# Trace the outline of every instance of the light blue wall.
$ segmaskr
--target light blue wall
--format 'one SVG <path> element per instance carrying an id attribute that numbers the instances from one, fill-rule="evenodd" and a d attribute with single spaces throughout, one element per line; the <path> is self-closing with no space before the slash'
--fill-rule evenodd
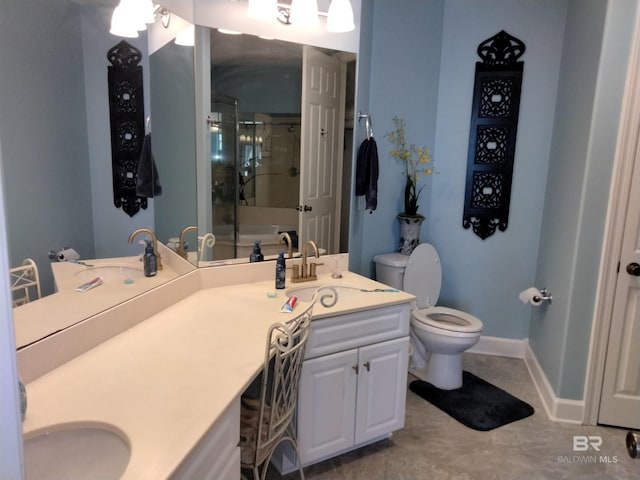
<path id="1" fill-rule="evenodd" d="M 609 190 L 622 97 L 635 15 L 636 2 L 625 0 L 610 0 L 608 7 L 598 0 L 572 0 L 569 4 L 552 150 L 543 221 L 536 283 L 549 285 L 554 295 L 553 305 L 545 309 L 535 309 L 532 313 L 529 335 L 531 346 L 557 395 L 563 398 L 583 399 L 584 383 Z"/>
<path id="2" fill-rule="evenodd" d="M 95 257 L 114 257 L 134 255 L 141 252 L 142 248 L 139 244 L 130 245 L 127 241 L 130 232 L 139 227 L 154 228 L 154 199 L 148 199 L 148 209 L 142 209 L 131 218 L 122 209 L 114 207 L 113 198 L 112 163 L 108 95 L 107 69 L 110 64 L 106 57 L 108 50 L 124 39 L 108 34 L 111 15 L 114 9 L 107 7 L 97 8 L 91 7 L 79 8 L 81 14 L 84 84 L 78 88 L 85 91 L 87 109 L 86 120 L 88 140 L 90 169 Z M 142 33 L 141 37 L 125 40 L 142 52 L 143 85 L 145 102 L 145 115 L 149 115 L 149 72 L 146 35 Z"/>
<path id="3" fill-rule="evenodd" d="M 0 20 L 0 133 L 3 139 L 3 167 L 5 178 L 5 194 L 11 265 L 18 265 L 28 256 L 38 263 L 44 295 L 53 292 L 53 280 L 47 252 L 71 245 L 84 258 L 128 255 L 140 251 L 140 246 L 127 244 L 128 233 L 138 226 L 153 226 L 153 205 L 131 218 L 113 205 L 110 134 L 107 81 L 107 50 L 120 41 L 108 33 L 108 23 L 112 9 L 85 9 L 65 0 L 42 2 L 38 0 L 10 0 L 3 2 Z M 146 52 L 146 39 L 142 37 L 129 42 Z M 145 78 L 148 71 L 145 63 L 143 67 Z"/>
<path id="4" fill-rule="evenodd" d="M 359 59 L 360 74 L 371 76 L 358 95 L 358 107 L 366 106 L 372 116 L 380 154 L 379 209 L 371 215 L 362 211 L 362 200 L 355 199 L 352 218 L 351 269 L 373 277 L 373 255 L 395 250 L 399 234 L 394 216 L 400 209 L 402 183 L 399 166 L 388 156 L 389 145 L 383 135 L 392 128 L 391 119 L 396 114 L 407 119 L 409 142 L 431 145 L 439 174 L 432 177 L 419 203 L 427 219 L 422 228 L 422 240 L 434 243 L 442 258 L 444 280 L 439 303 L 467 310 L 484 321 L 484 335 L 529 340 L 556 394 L 561 398 L 582 399 L 615 142 L 636 6 L 636 0 L 548 0 L 533 2 L 522 0 L 448 0 L 429 2 L 374 0 L 370 12 L 363 10 L 363 22 L 371 15 L 371 51 L 363 47 Z M 503 29 L 524 41 L 528 49 L 522 58 L 525 64 L 508 229 L 483 241 L 461 226 L 473 81 L 477 44 Z M 532 285 L 551 288 L 554 304 L 534 309 L 518 301 L 518 292 Z"/>
<path id="5" fill-rule="evenodd" d="M 528 329 L 529 308 L 519 303 L 518 292 L 534 283 L 541 219 L 565 16 L 566 2 L 551 0 L 540 2 L 487 0 L 481 1 L 455 0 L 424 2 L 377 0 L 374 4 L 370 91 L 369 102 L 380 155 L 379 207 L 372 215 L 356 211 L 353 221 L 362 223 L 362 244 L 349 250 L 360 254 L 358 272 L 373 276 L 372 257 L 377 253 L 395 251 L 399 235 L 396 214 L 401 210 L 402 168 L 389 154 L 390 144 L 384 136 L 392 127 L 392 116 L 397 115 L 406 118 L 408 142 L 428 146 L 432 149 L 438 174 L 431 177 L 420 199 L 420 211 L 427 216 L 421 232 L 422 240 L 435 244 L 442 258 L 444 282 L 439 303 L 468 310 L 483 320 L 486 335 L 525 339 Z M 523 40 L 528 47 L 523 59 L 525 63 L 509 228 L 484 241 L 461 227 L 471 106 L 477 45 L 503 29 Z"/>
<path id="6" fill-rule="evenodd" d="M 155 232 L 159 241 L 166 242 L 171 238 L 176 238 L 185 227 L 197 225 L 196 164 L 196 149 L 194 133 L 196 129 L 194 48 L 177 45 L 173 42 L 169 42 L 150 56 L 149 62 L 152 129 L 153 154 L 162 187 L 162 194 L 154 199 L 155 221 Z M 184 239 L 191 243 L 192 249 L 198 235 L 191 233 Z"/>
<path id="7" fill-rule="evenodd" d="M 353 133 L 354 152 L 356 153 L 360 142 L 364 139 L 366 134 L 364 120 L 357 120 L 357 113 L 369 114 L 370 108 L 371 74 L 372 46 L 373 22 L 373 2 L 363 2 L 361 11 L 360 48 L 358 54 L 356 68 L 356 94 L 355 105 L 358 110 L 355 114 Z M 364 232 L 365 216 L 361 206 L 362 198 L 358 199 L 352 194 L 350 198 L 349 231 L 348 249 L 349 253 L 349 271 L 360 272 L 364 270 L 363 265 L 368 266 L 370 259 L 365 259 L 363 236 Z M 351 180 L 355 179 L 355 162 L 353 162 L 351 176 Z"/>
<path id="8" fill-rule="evenodd" d="M 390 145 L 384 136 L 392 127 L 393 115 L 403 116 L 407 123 L 407 138 L 409 142 L 433 146 L 435 135 L 440 48 L 442 39 L 443 2 L 387 1 L 375 0 L 369 17 L 372 24 L 371 56 L 369 60 L 363 43 L 359 60 L 360 73 L 366 75 L 362 69 L 368 62 L 368 112 L 371 116 L 374 133 L 378 146 L 380 169 L 378 184 L 378 208 L 372 215 L 365 211 L 363 196 L 356 201 L 351 219 L 352 227 L 358 234 L 361 244 L 352 241 L 349 251 L 353 269 L 365 275 L 373 276 L 374 270 L 372 259 L 375 254 L 393 251 L 397 246 L 399 235 L 399 226 L 395 217 L 401 210 L 401 193 L 404 183 L 401 165 L 388 155 Z M 355 140 L 359 144 L 365 137 L 363 122 L 359 122 Z M 359 84 L 357 109 L 367 110 L 360 101 L 362 89 Z M 423 196 L 428 200 L 428 193 Z"/>
<path id="9" fill-rule="evenodd" d="M 19 265 L 24 258 L 31 257 L 39 264 L 44 294 L 53 292 L 52 276 L 47 255 L 48 251 L 68 245 L 74 247 L 84 255 L 91 257 L 94 253 L 87 134 L 81 37 L 78 17 L 65 2 L 42 2 L 38 0 L 3 0 L 0 23 L 0 134 L 3 140 L 2 151 L 10 265 Z"/>
<path id="10" fill-rule="evenodd" d="M 264 65 L 254 66 L 220 66 L 212 69 L 212 94 L 225 95 L 240 99 L 239 107 L 241 113 L 252 113 L 256 112 L 269 113 L 300 114 L 301 110 L 302 80 L 302 59 L 299 66 Z"/>
<path id="11" fill-rule="evenodd" d="M 534 283 L 541 220 L 554 111 L 566 8 L 566 2 L 553 0 L 535 2 L 490 0 L 479 1 L 447 0 L 445 4 L 444 26 L 436 142 L 434 150 L 436 165 L 440 173 L 433 178 L 425 239 L 432 242 L 441 255 L 443 270 L 443 285 L 439 303 L 469 311 L 484 322 L 484 335 L 523 339 L 527 336 L 530 308 L 519 301 L 517 293 Z M 475 62 L 480 60 L 476 52 L 477 44 L 503 30 L 525 42 L 524 68 L 508 228 L 484 240 L 461 226 L 465 189 L 470 115 L 473 91 Z"/>

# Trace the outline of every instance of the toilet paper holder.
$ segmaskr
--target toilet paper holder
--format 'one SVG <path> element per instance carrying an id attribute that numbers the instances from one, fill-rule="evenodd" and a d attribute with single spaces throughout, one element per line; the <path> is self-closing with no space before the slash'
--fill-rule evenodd
<path id="1" fill-rule="evenodd" d="M 550 304 L 552 303 L 552 294 L 546 287 L 539 290 L 540 294 L 540 296 L 534 296 L 533 299 L 535 302 L 546 301 Z"/>

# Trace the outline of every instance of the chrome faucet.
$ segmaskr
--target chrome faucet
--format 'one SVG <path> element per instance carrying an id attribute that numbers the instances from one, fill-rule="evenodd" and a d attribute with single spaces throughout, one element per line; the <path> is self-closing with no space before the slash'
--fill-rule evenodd
<path id="1" fill-rule="evenodd" d="M 162 265 L 161 256 L 157 248 L 157 238 L 155 234 L 152 230 L 145 228 L 138 228 L 131 233 L 128 240 L 129 243 L 133 243 L 134 238 L 139 234 L 143 233 L 148 235 L 152 239 L 154 254 L 156 255 L 157 263 L 157 269 L 160 270 L 163 268 Z"/>
<path id="2" fill-rule="evenodd" d="M 316 269 L 317 265 L 323 265 L 320 263 L 307 263 L 308 252 L 308 248 L 311 247 L 316 258 L 319 258 L 319 251 L 317 245 L 313 240 L 309 240 L 304 245 L 302 249 L 302 262 L 300 266 L 300 270 L 296 269 L 297 265 L 295 265 L 293 269 L 292 282 L 296 283 L 299 282 L 317 280 Z"/>
<path id="3" fill-rule="evenodd" d="M 179 236 L 179 243 L 177 247 L 176 252 L 177 253 L 182 257 L 186 259 L 187 257 L 187 252 L 184 247 L 185 243 L 184 240 L 184 236 L 190 231 L 197 231 L 197 226 L 188 226 L 184 228 L 183 228 Z"/>
<path id="4" fill-rule="evenodd" d="M 293 258 L 293 249 L 292 240 L 290 234 L 287 232 L 281 232 L 278 237 L 278 245 L 287 245 L 288 249 L 288 257 L 289 259 Z"/>

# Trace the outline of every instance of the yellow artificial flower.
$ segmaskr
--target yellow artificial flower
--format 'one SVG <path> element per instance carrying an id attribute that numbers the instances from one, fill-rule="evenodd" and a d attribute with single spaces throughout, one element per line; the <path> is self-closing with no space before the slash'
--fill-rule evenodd
<path id="1" fill-rule="evenodd" d="M 405 199 L 405 214 L 416 215 L 418 207 L 417 202 L 423 187 L 417 188 L 417 184 L 419 179 L 419 174 L 429 175 L 437 172 L 432 168 L 422 169 L 418 169 L 418 164 L 425 163 L 430 163 L 432 159 L 430 150 L 425 146 L 418 146 L 411 144 L 407 147 L 405 136 L 406 125 L 404 119 L 400 117 L 394 116 L 393 121 L 395 129 L 386 134 L 393 147 L 390 151 L 391 156 L 395 157 L 404 163 L 404 176 L 406 180 L 406 184 L 404 193 Z"/>

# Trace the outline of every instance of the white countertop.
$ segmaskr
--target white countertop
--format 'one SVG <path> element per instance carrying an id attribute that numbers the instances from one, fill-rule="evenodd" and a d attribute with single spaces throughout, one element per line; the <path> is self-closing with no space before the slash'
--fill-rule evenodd
<path id="1" fill-rule="evenodd" d="M 332 280 L 328 274 L 321 275 L 318 281 L 298 284 L 288 283 L 287 290 L 274 290 L 273 280 L 201 290 L 28 384 L 27 389 L 29 406 L 24 424 L 25 435 L 55 424 L 93 422 L 107 423 L 125 433 L 131 447 L 131 459 L 122 479 L 155 480 L 169 477 L 221 414 L 246 388 L 262 368 L 267 330 L 272 323 L 284 320 L 289 314 L 279 312 L 288 289 L 316 284 L 345 284 L 366 289 L 381 288 L 386 286 L 346 271 L 342 280 Z M 317 304 L 314 308 L 314 322 L 325 316 L 411 301 L 414 297 L 403 292 L 364 293 L 360 298 L 347 295 L 330 310 Z M 276 298 L 269 298 L 267 293 L 277 292 Z"/>

